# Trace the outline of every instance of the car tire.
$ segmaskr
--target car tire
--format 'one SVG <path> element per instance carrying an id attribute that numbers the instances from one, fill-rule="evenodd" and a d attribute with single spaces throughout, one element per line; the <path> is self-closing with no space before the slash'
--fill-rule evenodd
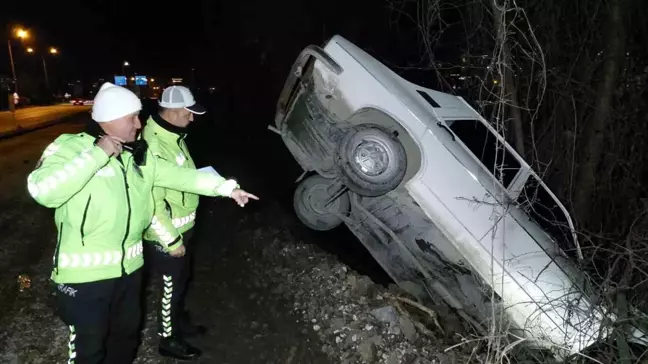
<path id="1" fill-rule="evenodd" d="M 404 147 L 396 137 L 377 125 L 367 124 L 362 124 L 349 129 L 340 142 L 338 150 L 337 163 L 340 178 L 350 190 L 360 195 L 372 197 L 383 195 L 395 189 L 402 181 L 405 175 L 407 167 L 407 159 Z"/>
<path id="2" fill-rule="evenodd" d="M 350 202 L 348 194 L 342 194 L 327 207 L 323 206 L 330 196 L 328 189 L 335 181 L 318 175 L 313 175 L 303 180 L 298 186 L 294 193 L 293 202 L 293 206 L 298 218 L 303 224 L 312 229 L 318 231 L 326 231 L 331 230 L 340 225 L 343 221 L 337 214 L 346 214 L 350 208 Z"/>

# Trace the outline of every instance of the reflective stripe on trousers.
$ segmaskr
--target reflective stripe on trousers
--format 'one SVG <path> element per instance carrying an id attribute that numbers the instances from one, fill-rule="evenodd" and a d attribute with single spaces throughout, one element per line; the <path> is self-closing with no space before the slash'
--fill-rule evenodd
<path id="1" fill-rule="evenodd" d="M 172 330 L 171 309 L 171 302 L 173 294 L 173 287 L 172 276 L 168 275 L 163 275 L 164 293 L 161 301 L 162 331 L 159 335 L 166 338 L 172 336 L 173 328 Z"/>
<path id="2" fill-rule="evenodd" d="M 111 250 L 110 251 L 90 253 L 59 253 L 58 268 L 84 268 L 91 267 L 115 265 L 121 262 L 122 255 L 121 251 Z M 141 240 L 136 243 L 137 244 L 130 246 L 126 252 L 126 261 L 139 257 L 143 252 L 143 244 Z"/>
<path id="3" fill-rule="evenodd" d="M 69 326 L 70 331 L 69 344 L 68 343 L 69 351 L 69 357 L 68 364 L 74 364 L 76 356 L 75 341 L 76 338 L 75 327 L 72 325 Z"/>

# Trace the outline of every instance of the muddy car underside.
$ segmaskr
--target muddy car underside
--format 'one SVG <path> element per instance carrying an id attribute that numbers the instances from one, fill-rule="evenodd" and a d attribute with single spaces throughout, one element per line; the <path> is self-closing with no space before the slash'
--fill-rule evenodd
<path id="1" fill-rule="evenodd" d="M 418 149 L 408 135 L 396 121 L 376 110 L 362 110 L 351 115 L 344 120 L 339 119 L 345 112 L 344 105 L 333 106 L 326 90 L 319 87 L 323 83 L 311 64 L 306 66 L 305 72 L 294 92 L 285 119 L 277 121 L 277 127 L 285 143 L 305 171 L 310 172 L 317 173 L 300 181 L 295 197 L 295 208 L 300 219 L 308 226 L 317 230 L 328 230 L 344 222 L 397 284 L 418 298 L 431 305 L 447 307 L 455 311 L 476 329 L 483 332 L 485 322 L 492 314 L 491 302 L 492 294 L 487 285 L 483 283 L 443 234 L 416 203 L 403 186 L 417 172 L 420 162 Z M 342 161 L 340 145 L 347 134 L 359 127 L 368 127 L 377 129 L 397 138 L 405 150 L 407 163 L 403 177 L 396 188 L 386 193 L 357 193 L 347 187 L 339 172 Z"/>

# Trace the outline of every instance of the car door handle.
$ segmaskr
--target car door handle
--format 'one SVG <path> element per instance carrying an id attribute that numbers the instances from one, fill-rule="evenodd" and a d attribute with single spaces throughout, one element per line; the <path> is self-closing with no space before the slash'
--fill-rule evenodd
<path id="1" fill-rule="evenodd" d="M 446 130 L 450 135 L 453 141 L 457 140 L 455 138 L 455 137 L 454 133 L 450 130 L 448 126 L 441 122 L 437 122 L 437 126 Z"/>

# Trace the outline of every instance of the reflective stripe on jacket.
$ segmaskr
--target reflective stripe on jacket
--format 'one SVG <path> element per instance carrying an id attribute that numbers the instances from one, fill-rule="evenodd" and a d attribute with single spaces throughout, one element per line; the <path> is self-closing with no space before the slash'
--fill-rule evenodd
<path id="1" fill-rule="evenodd" d="M 228 196 L 236 183 L 207 173 L 202 173 L 195 170 L 179 168 L 173 164 L 156 158 L 148 151 L 145 165 L 136 168 L 131 152 L 125 151 L 118 157 L 108 157 L 95 143 L 95 138 L 85 133 L 62 135 L 46 148 L 37 167 L 28 177 L 28 189 L 31 196 L 40 204 L 55 209 L 55 220 L 58 231 L 57 242 L 54 254 L 54 267 L 51 278 L 57 283 L 84 283 L 113 278 L 132 273 L 143 265 L 142 250 L 142 233 L 152 222 L 154 209 L 152 189 L 157 186 L 210 196 Z"/>

